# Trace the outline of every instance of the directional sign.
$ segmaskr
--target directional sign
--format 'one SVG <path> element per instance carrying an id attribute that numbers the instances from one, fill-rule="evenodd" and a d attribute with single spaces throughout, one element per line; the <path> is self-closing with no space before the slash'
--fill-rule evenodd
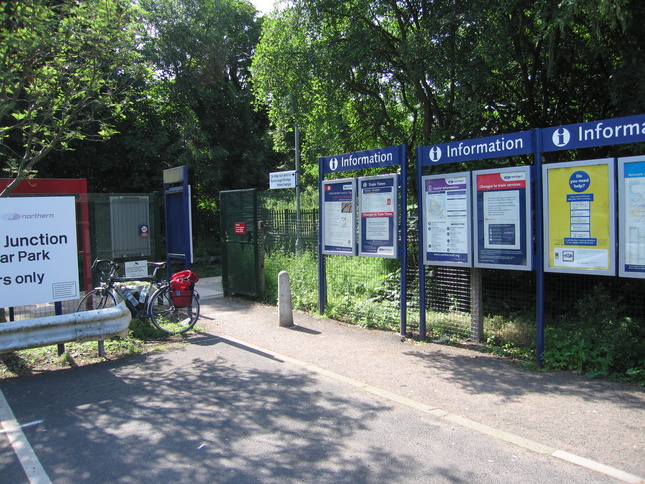
<path id="1" fill-rule="evenodd" d="M 645 141 L 645 115 L 634 116 L 584 123 L 542 129 L 542 144 L 544 152 L 620 144 L 640 142 Z"/>
<path id="2" fill-rule="evenodd" d="M 276 172 L 270 173 L 270 189 L 295 188 L 296 186 L 296 170 L 289 170 L 291 171 Z"/>
<path id="3" fill-rule="evenodd" d="M 501 157 L 529 154 L 533 152 L 532 131 L 521 132 L 462 141 L 452 142 L 422 147 L 419 149 L 420 157 L 418 161 L 423 166 L 436 164 L 460 162 Z"/>

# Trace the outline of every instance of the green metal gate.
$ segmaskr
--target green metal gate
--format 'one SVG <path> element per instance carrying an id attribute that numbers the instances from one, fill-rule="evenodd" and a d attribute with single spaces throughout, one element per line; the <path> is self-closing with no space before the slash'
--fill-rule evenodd
<path id="1" fill-rule="evenodd" d="M 255 297 L 262 297 L 264 282 L 263 262 L 261 256 L 257 193 L 255 189 L 224 191 L 220 193 L 221 232 L 222 242 L 222 278 L 223 290 L 226 295 L 231 293 Z"/>

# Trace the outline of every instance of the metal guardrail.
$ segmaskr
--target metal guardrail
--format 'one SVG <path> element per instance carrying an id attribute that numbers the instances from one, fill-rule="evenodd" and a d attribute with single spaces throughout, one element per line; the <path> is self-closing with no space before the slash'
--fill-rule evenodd
<path id="1" fill-rule="evenodd" d="M 0 353 L 70 342 L 102 341 L 106 338 L 118 335 L 126 335 L 132 316 L 123 301 L 115 307 L 104 309 L 79 312 L 68 314 L 10 322 L 0 324 Z"/>

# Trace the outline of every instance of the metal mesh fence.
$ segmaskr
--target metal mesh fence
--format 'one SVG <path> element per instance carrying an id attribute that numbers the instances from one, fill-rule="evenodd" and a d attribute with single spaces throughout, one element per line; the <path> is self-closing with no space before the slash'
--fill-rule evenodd
<path id="1" fill-rule="evenodd" d="M 471 336 L 473 322 L 473 296 L 471 292 L 477 275 L 481 282 L 482 339 L 497 345 L 514 345 L 530 348 L 535 347 L 536 331 L 536 277 L 534 272 L 521 271 L 424 266 L 426 285 L 426 332 L 431 339 L 452 336 L 465 339 Z M 272 193 L 260 194 L 260 216 L 264 245 L 265 299 L 270 302 L 277 301 L 277 274 L 283 270 L 289 271 L 294 308 L 313 311 L 318 309 L 318 210 L 304 209 L 298 218 L 293 204 L 287 208 L 276 206 Z M 609 327 L 609 322 L 628 320 L 642 329 L 645 310 L 645 280 L 604 276 L 545 273 L 545 321 L 547 328 L 565 328 L 573 325 L 579 328 Z M 364 257 L 326 256 L 327 303 L 326 312 L 330 317 L 362 325 L 398 329 L 400 324 L 400 292 L 401 270 L 399 260 Z M 409 217 L 406 302 L 408 331 L 419 331 L 419 267 L 415 217 Z M 54 304 L 43 304 L 12 309 L 12 318 L 18 320 L 54 314 Z M 213 233 L 213 217 L 206 217 L 210 226 L 209 233 Z M 195 233 L 201 233 L 197 219 Z M 92 233 L 92 238 L 101 237 L 100 233 Z M 9 310 L 4 315 L 9 320 Z"/>
<path id="2" fill-rule="evenodd" d="M 426 331 L 429 338 L 455 337 L 466 339 L 473 335 L 473 274 L 480 278 L 480 291 L 477 295 L 481 305 L 481 339 L 492 344 L 536 348 L 536 274 L 531 271 L 523 271 L 424 266 L 426 283 Z M 401 273 L 399 260 L 326 255 L 327 304 L 326 313 L 331 317 L 363 325 L 398 329 L 400 322 L 399 294 Z M 645 313 L 645 280 L 602 276 L 547 273 L 545 277 L 545 314 L 547 327 L 566 327 L 569 323 L 584 327 L 586 320 L 594 319 L 596 324 L 605 324 L 600 318 L 611 319 L 631 318 L 641 322 Z M 317 257 L 318 223 L 316 210 L 303 212 L 299 228 L 294 210 L 264 210 L 267 281 L 267 300 L 277 300 L 277 282 L 270 282 L 281 269 L 290 272 L 295 307 L 307 310 L 317 309 Z M 409 331 L 418 331 L 420 309 L 417 231 L 415 216 L 409 218 L 407 282 L 406 296 L 407 316 L 406 326 Z"/>

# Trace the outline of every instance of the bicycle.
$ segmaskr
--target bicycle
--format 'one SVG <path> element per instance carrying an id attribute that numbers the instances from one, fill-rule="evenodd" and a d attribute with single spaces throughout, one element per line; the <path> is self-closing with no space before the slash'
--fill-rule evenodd
<path id="1" fill-rule="evenodd" d="M 166 267 L 166 262 L 148 262 L 148 267 L 153 268 L 152 276 L 134 277 L 118 277 L 119 264 L 107 259 L 96 259 L 92 265 L 92 271 L 98 273 L 101 281 L 100 285 L 85 295 L 78 306 L 77 312 L 114 307 L 117 303 L 117 297 L 124 300 L 133 317 L 143 319 L 151 319 L 154 326 L 164 333 L 171 334 L 182 334 L 190 330 L 195 324 L 199 316 L 199 296 L 197 291 L 192 290 L 192 298 L 188 297 L 188 303 L 179 305 L 174 302 L 170 282 L 158 276 L 157 272 Z"/>

